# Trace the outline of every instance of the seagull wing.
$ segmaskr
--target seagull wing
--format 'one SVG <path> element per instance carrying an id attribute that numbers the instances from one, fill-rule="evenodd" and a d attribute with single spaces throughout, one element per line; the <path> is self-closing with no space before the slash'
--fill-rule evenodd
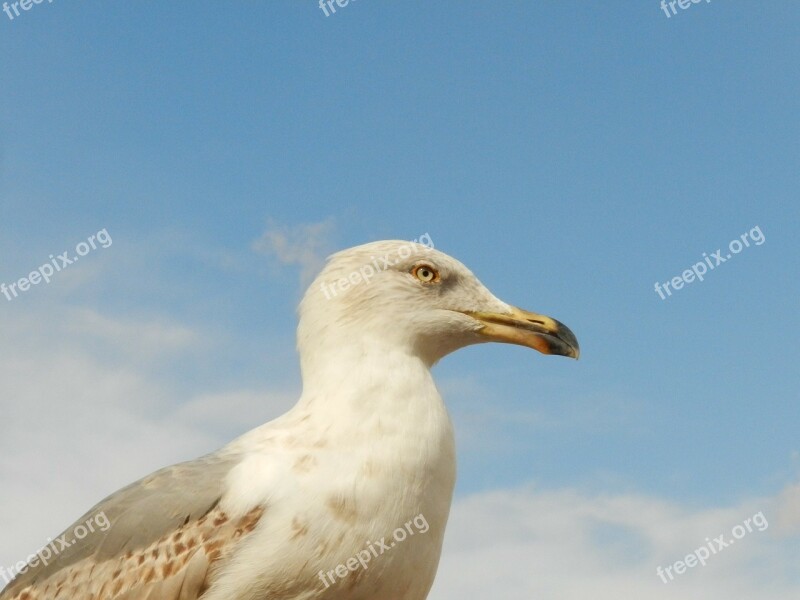
<path id="1" fill-rule="evenodd" d="M 165 468 L 117 492 L 99 503 L 31 561 L 32 565 L 0 593 L 0 600 L 51 600 L 67 598 L 74 600 L 196 600 L 211 585 L 213 564 L 228 557 L 237 543 L 254 529 L 264 511 L 260 507 L 242 518 L 230 519 L 218 507 L 224 488 L 225 476 L 238 461 L 238 457 L 213 454 L 199 459 Z M 48 547 L 52 556 L 44 563 Z"/>

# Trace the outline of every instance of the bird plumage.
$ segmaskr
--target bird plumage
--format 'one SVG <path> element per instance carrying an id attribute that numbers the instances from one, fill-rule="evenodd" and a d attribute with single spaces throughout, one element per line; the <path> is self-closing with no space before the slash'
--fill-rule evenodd
<path id="1" fill-rule="evenodd" d="M 108 531 L 86 536 L 46 566 L 31 567 L 0 594 L 0 600 L 147 600 L 376 600 L 425 600 L 433 583 L 455 484 L 455 450 L 451 421 L 430 373 L 431 366 L 449 352 L 472 343 L 501 340 L 577 357 L 577 345 L 570 331 L 553 320 L 517 310 L 496 298 L 458 261 L 425 245 L 393 241 L 363 245 L 334 255 L 306 293 L 300 307 L 298 341 L 304 388 L 297 405 L 284 415 L 253 430 L 208 457 L 164 469 L 112 495 L 86 514 L 103 512 L 111 523 Z M 374 548 L 369 563 L 354 568 L 353 558 L 379 540 L 388 539 L 419 515 L 427 524 L 426 532 L 408 536 L 378 556 Z"/>

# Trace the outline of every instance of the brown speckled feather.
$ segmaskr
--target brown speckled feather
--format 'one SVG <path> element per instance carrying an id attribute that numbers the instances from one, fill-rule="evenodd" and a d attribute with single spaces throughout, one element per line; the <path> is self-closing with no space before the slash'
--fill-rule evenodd
<path id="1" fill-rule="evenodd" d="M 255 528 L 264 511 L 260 507 L 233 521 L 216 506 L 222 496 L 224 476 L 237 460 L 213 455 L 162 470 L 116 493 L 99 504 L 75 524 L 79 524 L 96 515 L 104 512 L 111 525 L 106 532 L 97 531 L 82 540 L 76 540 L 67 532 L 67 539 L 72 543 L 47 566 L 40 565 L 19 576 L 0 595 L 0 600 L 195 600 L 211 585 L 217 566 L 228 558 L 238 542 Z"/>

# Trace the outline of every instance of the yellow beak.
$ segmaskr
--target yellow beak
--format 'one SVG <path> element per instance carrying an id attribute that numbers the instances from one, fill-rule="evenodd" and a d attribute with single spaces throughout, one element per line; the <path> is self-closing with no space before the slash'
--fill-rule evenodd
<path id="1" fill-rule="evenodd" d="M 578 341 L 572 331 L 566 326 L 558 321 L 547 316 L 512 307 L 511 314 L 479 312 L 464 312 L 468 315 L 482 323 L 483 327 L 479 330 L 479 334 L 491 341 L 514 344 L 529 347 L 545 354 L 561 355 L 578 359 L 580 352 Z"/>

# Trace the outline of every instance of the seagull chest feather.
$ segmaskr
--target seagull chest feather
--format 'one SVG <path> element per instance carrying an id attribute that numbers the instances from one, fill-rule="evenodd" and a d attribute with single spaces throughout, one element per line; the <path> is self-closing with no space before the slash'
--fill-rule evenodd
<path id="1" fill-rule="evenodd" d="M 257 593 L 253 599 L 277 592 L 270 589 L 271 582 L 286 581 L 287 559 L 292 557 L 298 590 L 315 583 L 315 599 L 355 600 L 380 598 L 384 600 L 420 600 L 425 598 L 435 576 L 455 480 L 455 455 L 452 426 L 446 409 L 426 366 L 409 356 L 382 353 L 380 364 L 361 364 L 370 375 L 343 378 L 336 369 L 335 381 L 320 384 L 329 394 L 319 396 L 312 384 L 296 407 L 284 416 L 248 434 L 227 448 L 243 458 L 228 476 L 228 490 L 220 506 L 229 514 L 240 515 L 260 506 L 265 509 L 264 517 L 244 549 L 233 559 L 242 565 L 232 565 L 226 572 L 257 572 L 254 563 L 261 565 L 260 583 L 250 584 Z M 238 597 L 241 579 L 222 576 L 208 599 Z M 367 566 L 355 565 L 353 559 L 371 554 Z M 275 539 L 292 541 L 276 548 Z"/>

